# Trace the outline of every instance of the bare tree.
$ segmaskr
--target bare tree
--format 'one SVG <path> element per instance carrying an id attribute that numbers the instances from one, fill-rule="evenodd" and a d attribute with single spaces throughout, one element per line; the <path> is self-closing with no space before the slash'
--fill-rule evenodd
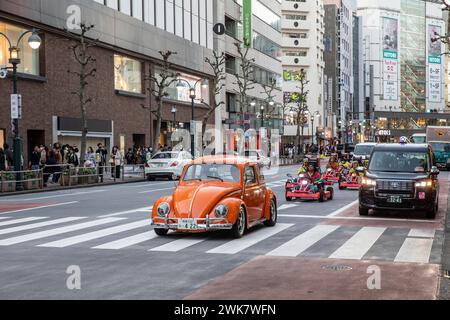
<path id="1" fill-rule="evenodd" d="M 269 118 L 277 113 L 279 107 L 276 105 L 274 100 L 275 96 L 273 93 L 277 88 L 276 80 L 272 79 L 270 85 L 264 85 L 263 88 L 264 92 L 260 92 L 266 97 L 265 100 L 266 108 L 265 115 Z"/>
<path id="2" fill-rule="evenodd" d="M 149 80 L 150 85 L 147 89 L 154 98 L 156 103 L 156 109 L 154 110 L 150 107 L 150 112 L 155 116 L 157 123 L 156 122 L 155 134 L 153 144 L 153 150 L 158 150 L 159 145 L 160 135 L 162 120 L 162 113 L 164 102 L 164 98 L 169 95 L 167 90 L 171 85 L 177 81 L 178 74 L 171 70 L 172 65 L 169 61 L 171 56 L 178 53 L 169 50 L 164 52 L 162 51 L 158 51 L 162 58 L 162 62 L 159 73 L 153 72 L 150 69 L 150 74 L 144 79 Z"/>
<path id="3" fill-rule="evenodd" d="M 81 22 L 80 27 L 80 35 L 67 30 L 70 39 L 73 44 L 70 47 L 73 57 L 79 68 L 77 71 L 68 70 L 68 73 L 75 75 L 79 81 L 79 85 L 76 91 L 71 92 L 79 98 L 79 104 L 81 115 L 81 137 L 80 164 L 84 164 L 85 158 L 88 131 L 87 106 L 92 102 L 92 98 L 88 97 L 86 91 L 89 84 L 88 79 L 95 78 L 97 70 L 95 66 L 96 60 L 90 51 L 90 48 L 95 47 L 98 41 L 87 38 L 87 34 L 94 28 L 94 25 L 89 25 Z"/>
<path id="4" fill-rule="evenodd" d="M 225 102 L 221 100 L 220 95 L 223 88 L 227 85 L 222 81 L 226 80 L 226 74 L 224 68 L 226 61 L 226 57 L 225 53 L 220 54 L 213 50 L 213 58 L 212 60 L 207 57 L 205 61 L 211 68 L 213 71 L 214 77 L 212 85 L 212 93 L 214 97 L 211 103 L 209 104 L 202 100 L 202 104 L 209 109 L 203 117 L 202 122 L 202 136 L 204 136 L 206 129 L 207 124 L 210 118 L 215 111 L 221 106 L 225 104 Z"/>
<path id="5" fill-rule="evenodd" d="M 239 64 L 239 71 L 235 74 L 236 80 L 235 84 L 238 86 L 239 94 L 239 101 L 242 119 L 243 121 L 244 108 L 248 107 L 248 98 L 247 91 L 254 89 L 255 82 L 253 76 L 254 74 L 253 65 L 256 59 L 252 58 L 248 59 L 249 48 L 243 49 L 240 42 L 234 44 L 237 49 L 238 54 L 240 59 Z"/>

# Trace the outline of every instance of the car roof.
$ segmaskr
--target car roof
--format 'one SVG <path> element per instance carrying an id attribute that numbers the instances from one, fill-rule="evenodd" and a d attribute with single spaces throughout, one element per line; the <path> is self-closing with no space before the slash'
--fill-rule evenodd
<path id="1" fill-rule="evenodd" d="M 358 146 L 375 146 L 379 143 L 370 142 L 366 142 L 368 143 L 362 143 L 355 145 Z"/>
<path id="2" fill-rule="evenodd" d="M 374 151 L 401 151 L 420 152 L 427 152 L 429 148 L 428 144 L 402 144 L 397 143 L 393 144 L 379 144 L 375 146 Z"/>
<path id="3" fill-rule="evenodd" d="M 219 155 L 215 156 L 208 156 L 196 159 L 191 163 L 196 164 L 211 164 L 215 163 L 220 164 L 227 164 L 241 166 L 245 166 L 249 164 L 256 164 L 256 162 L 244 157 L 234 156 L 228 156 Z"/>

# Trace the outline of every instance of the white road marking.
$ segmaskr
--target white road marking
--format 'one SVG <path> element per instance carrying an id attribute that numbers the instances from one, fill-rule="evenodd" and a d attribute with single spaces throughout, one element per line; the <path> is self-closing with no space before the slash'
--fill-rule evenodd
<path id="1" fill-rule="evenodd" d="M 278 224 L 271 228 L 265 228 L 247 235 L 240 239 L 233 240 L 228 242 L 223 245 L 209 251 L 206 253 L 221 254 L 235 254 L 240 252 L 262 241 L 275 235 L 294 225 L 292 224 Z"/>
<path id="2" fill-rule="evenodd" d="M 328 215 L 329 217 L 333 217 L 336 216 L 358 204 L 359 200 L 357 200 L 339 209 Z"/>
<path id="3" fill-rule="evenodd" d="M 19 219 L 11 220 L 4 222 L 0 222 L 0 227 L 17 224 L 21 223 L 34 221 L 41 220 L 48 218 L 49 217 L 27 217 L 29 218 L 25 218 Z"/>
<path id="4" fill-rule="evenodd" d="M 158 237 L 154 231 L 148 231 L 143 233 L 135 235 L 125 238 L 110 242 L 93 248 L 93 249 L 116 250 L 122 249 L 125 248 L 151 240 L 157 237 Z"/>
<path id="5" fill-rule="evenodd" d="M 435 236 L 435 229 L 411 229 L 408 235 L 408 237 L 425 238 L 434 238 Z"/>
<path id="6" fill-rule="evenodd" d="M 394 261 L 397 262 L 423 263 L 428 263 L 429 261 L 433 243 L 433 239 L 423 239 L 407 238 L 404 242 L 396 257 Z"/>
<path id="7" fill-rule="evenodd" d="M 59 224 L 85 219 L 85 217 L 65 217 L 67 218 L 62 218 L 54 220 L 46 221 L 32 224 L 28 224 L 9 228 L 0 230 L 0 235 L 8 234 L 17 232 L 22 231 L 40 228 L 54 225 Z"/>
<path id="8" fill-rule="evenodd" d="M 187 239 L 180 239 L 166 244 L 159 247 L 154 248 L 148 251 L 169 252 L 178 252 L 182 250 L 200 243 L 205 241 L 207 239 L 189 239 L 185 238 Z"/>
<path id="9" fill-rule="evenodd" d="M 286 205 L 281 205 L 278 209 L 278 211 L 281 211 L 296 207 L 298 207 L 298 205 L 292 204 L 288 204 Z"/>
<path id="10" fill-rule="evenodd" d="M 28 208 L 24 209 L 20 209 L 6 212 L 0 212 L 1 215 L 6 214 L 21 212 L 29 211 L 33 210 L 37 210 L 47 208 L 62 206 L 64 206 L 74 204 L 79 202 L 77 201 L 73 201 L 71 202 L 59 203 L 50 205 L 46 205 L 37 207 Z"/>
<path id="11" fill-rule="evenodd" d="M 0 240 L 0 246 L 7 246 L 44 238 L 71 232 L 105 224 L 111 223 L 123 220 L 123 218 L 105 218 L 107 219 L 96 220 L 92 221 L 59 228 L 46 231 L 38 232 L 16 237 L 5 239 Z M 80 219 L 85 219 L 83 218 L 77 218 Z"/>
<path id="12" fill-rule="evenodd" d="M 55 198 L 71 196 L 84 195 L 97 193 L 106 192 L 106 190 L 95 190 L 88 192 L 84 192 L 70 193 L 57 195 L 40 197 L 24 199 L 17 200 L 19 201 L 31 201 L 38 200 Z"/>
<path id="13" fill-rule="evenodd" d="M 150 215 L 153 208 L 154 207 L 142 207 L 144 208 L 140 208 L 124 211 L 118 212 L 110 214 L 100 216 L 100 218 L 114 217 L 117 216 L 129 214 L 133 213 L 144 212 L 148 212 Z"/>
<path id="14" fill-rule="evenodd" d="M 364 256 L 381 236 L 386 230 L 386 228 L 372 227 L 364 227 L 354 235 L 343 245 L 332 254 L 329 258 L 334 259 L 350 259 L 359 260 L 363 258 Z"/>
<path id="15" fill-rule="evenodd" d="M 69 246 L 86 242 L 96 239 L 123 232 L 140 228 L 146 226 L 151 225 L 148 219 L 135 222 L 117 226 L 88 233 L 55 241 L 40 245 L 38 247 L 64 248 Z"/>
<path id="16" fill-rule="evenodd" d="M 170 190 L 174 190 L 175 188 L 174 187 L 170 188 L 156 189 L 144 191 L 139 192 L 139 194 L 147 194 L 155 192 Z"/>
<path id="17" fill-rule="evenodd" d="M 267 256 L 276 256 L 295 257 L 299 255 L 305 251 L 319 241 L 325 237 L 339 228 L 339 226 L 325 225 L 318 225 L 307 231 L 295 238 L 272 251 L 267 254 Z"/>
<path id="18" fill-rule="evenodd" d="M 385 221 L 390 222 L 388 221 L 403 222 L 407 222 L 428 223 L 435 223 L 435 221 L 428 220 L 408 219 L 383 218 L 367 217 L 333 217 L 327 216 L 305 215 L 297 215 L 281 214 L 283 215 L 279 215 L 279 217 L 299 218 L 310 219 L 314 219 L 335 220 L 363 220 L 371 221 L 369 220 L 378 221 Z"/>

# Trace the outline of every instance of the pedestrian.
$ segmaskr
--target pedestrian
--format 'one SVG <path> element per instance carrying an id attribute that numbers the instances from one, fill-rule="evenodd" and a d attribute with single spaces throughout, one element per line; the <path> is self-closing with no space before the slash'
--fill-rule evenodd
<path id="1" fill-rule="evenodd" d="M 6 142 L 3 147 L 5 156 L 6 158 L 7 166 L 6 170 L 9 170 L 14 167 L 14 155 L 12 151 L 11 151 L 9 146 Z"/>
<path id="2" fill-rule="evenodd" d="M 0 172 L 5 171 L 6 171 L 7 165 L 6 155 L 5 154 L 3 148 L 0 147 Z"/>
<path id="3" fill-rule="evenodd" d="M 119 149 L 118 146 L 114 146 L 111 153 L 111 158 L 110 162 L 112 163 L 112 174 L 113 178 L 119 179 L 121 175 L 121 166 L 123 163 L 123 158 Z"/>
<path id="4" fill-rule="evenodd" d="M 39 146 L 35 146 L 33 151 L 30 156 L 29 164 L 29 168 L 34 171 L 38 171 L 40 170 L 40 166 L 41 154 Z"/>
<path id="5" fill-rule="evenodd" d="M 53 145 L 53 150 L 55 154 L 56 165 L 54 169 L 53 176 L 53 183 L 58 183 L 61 175 L 61 166 L 63 162 L 63 158 L 61 150 L 61 146 L 58 142 Z"/>
<path id="6" fill-rule="evenodd" d="M 99 171 L 100 182 L 102 182 L 103 184 L 104 178 L 104 170 L 107 164 L 106 161 L 107 156 L 108 152 L 107 151 L 104 147 L 102 143 L 98 143 L 96 153 L 96 162 L 99 168 L 98 173 Z"/>
<path id="7" fill-rule="evenodd" d="M 44 177 L 43 175 L 44 181 L 44 187 L 47 187 L 47 184 L 50 176 L 55 173 L 56 164 L 55 152 L 52 150 L 51 149 L 48 153 L 45 167 L 44 168 Z"/>
<path id="8" fill-rule="evenodd" d="M 85 167 L 91 167 L 91 168 L 96 166 L 96 153 L 94 153 L 94 151 L 92 147 L 89 147 L 87 152 L 85 155 Z"/>
<path id="9" fill-rule="evenodd" d="M 47 156 L 46 147 L 44 145 L 40 145 L 40 149 L 39 147 L 40 153 L 40 165 L 42 169 L 45 165 L 47 160 Z"/>
<path id="10" fill-rule="evenodd" d="M 133 150 L 130 148 L 129 148 L 125 156 L 126 163 L 129 165 L 131 165 L 135 164 L 135 156 Z"/>
<path id="11" fill-rule="evenodd" d="M 68 155 L 67 159 L 67 163 L 72 166 L 77 167 L 79 166 L 79 160 L 78 156 L 76 152 L 76 148 L 75 150 L 74 147 L 69 147 Z"/>

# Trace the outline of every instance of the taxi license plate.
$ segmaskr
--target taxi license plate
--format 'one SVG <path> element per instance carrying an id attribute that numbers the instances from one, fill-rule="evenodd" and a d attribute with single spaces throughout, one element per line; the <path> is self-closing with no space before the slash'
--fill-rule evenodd
<path id="1" fill-rule="evenodd" d="M 196 220 L 194 219 L 179 219 L 178 224 L 178 229 L 181 230 L 197 230 L 198 228 L 198 224 Z"/>
<path id="2" fill-rule="evenodd" d="M 402 202 L 402 198 L 399 196 L 392 196 L 388 197 L 387 201 L 388 203 L 401 204 Z"/>

